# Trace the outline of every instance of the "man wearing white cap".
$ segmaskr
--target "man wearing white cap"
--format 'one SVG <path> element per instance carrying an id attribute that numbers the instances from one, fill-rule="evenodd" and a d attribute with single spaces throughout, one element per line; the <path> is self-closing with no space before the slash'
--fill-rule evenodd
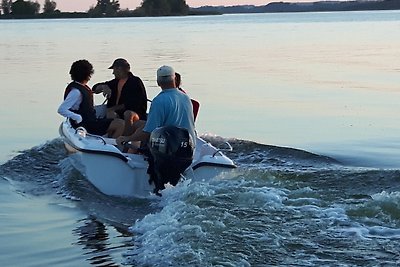
<path id="1" fill-rule="evenodd" d="M 161 66 L 157 71 L 157 82 L 162 90 L 153 100 L 150 109 L 147 121 L 137 121 L 133 131 L 133 135 L 120 137 L 116 140 L 119 144 L 130 141 L 147 141 L 152 131 L 158 127 L 167 126 L 174 126 L 186 129 L 195 142 L 196 138 L 194 123 L 193 109 L 191 101 L 188 96 L 177 89 L 175 83 L 175 72 L 173 68 L 169 66 Z"/>

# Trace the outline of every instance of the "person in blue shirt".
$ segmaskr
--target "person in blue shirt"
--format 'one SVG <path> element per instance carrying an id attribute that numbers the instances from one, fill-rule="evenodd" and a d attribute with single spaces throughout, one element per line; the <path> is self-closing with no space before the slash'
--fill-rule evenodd
<path id="1" fill-rule="evenodd" d="M 157 71 L 157 83 L 160 87 L 162 91 L 153 99 L 148 116 L 147 121 L 143 121 L 141 120 L 134 123 L 131 130 L 131 135 L 118 137 L 116 142 L 120 145 L 130 141 L 134 142 L 138 141 L 143 142 L 147 142 L 152 131 L 158 127 L 167 126 L 174 126 L 186 129 L 192 137 L 193 142 L 195 142 L 196 138 L 194 122 L 193 107 L 190 99 L 187 95 L 176 88 L 175 77 L 175 72 L 173 68 L 169 66 L 161 66 Z"/>

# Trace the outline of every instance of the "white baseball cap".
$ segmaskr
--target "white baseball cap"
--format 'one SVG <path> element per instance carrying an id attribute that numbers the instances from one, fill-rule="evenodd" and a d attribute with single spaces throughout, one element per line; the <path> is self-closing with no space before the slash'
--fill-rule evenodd
<path id="1" fill-rule="evenodd" d="M 157 77 L 175 77 L 175 72 L 173 68 L 169 66 L 163 65 L 165 66 L 161 66 L 157 71 Z"/>

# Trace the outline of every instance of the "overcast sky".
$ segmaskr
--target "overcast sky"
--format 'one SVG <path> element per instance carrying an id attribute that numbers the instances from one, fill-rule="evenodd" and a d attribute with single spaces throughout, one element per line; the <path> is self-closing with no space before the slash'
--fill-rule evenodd
<path id="1" fill-rule="evenodd" d="M 186 0 L 187 4 L 192 7 L 196 7 L 206 5 L 215 5 L 213 6 L 222 5 L 243 5 L 247 4 L 256 5 L 265 5 L 271 2 L 278 2 L 282 1 L 287 2 L 314 2 L 319 0 L 274 0 L 276 1 L 268 0 Z M 89 6 L 94 6 L 97 2 L 97 0 L 54 0 L 57 4 L 57 8 L 63 11 L 86 11 L 91 7 Z M 126 8 L 133 9 L 141 4 L 142 0 L 119 0 L 122 9 Z M 44 0 L 37 0 L 43 6 Z"/>

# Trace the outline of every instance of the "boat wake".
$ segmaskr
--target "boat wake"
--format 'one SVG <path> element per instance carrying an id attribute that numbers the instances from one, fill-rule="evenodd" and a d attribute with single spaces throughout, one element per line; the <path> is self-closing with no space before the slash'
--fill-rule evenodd
<path id="1" fill-rule="evenodd" d="M 307 170 L 307 171 L 324 168 L 334 168 L 341 163 L 340 162 L 332 158 L 325 156 L 312 153 L 306 151 L 293 148 L 259 144 L 251 141 L 236 139 L 226 139 L 221 137 L 209 135 L 204 135 L 203 138 L 216 146 L 227 141 L 231 144 L 234 149 L 232 152 L 227 153 L 237 164 L 243 168 L 253 168 L 260 169 L 296 171 Z"/>
<path id="2" fill-rule="evenodd" d="M 21 152 L 16 156 L 0 166 L 0 175 L 6 179 L 10 179 L 15 183 L 24 183 L 24 192 L 34 195 L 43 195 L 53 193 L 61 194 L 65 197 L 72 199 L 85 199 L 85 194 L 93 194 L 94 188 L 71 165 L 64 147 L 63 143 L 59 137 L 44 144 Z M 294 171 L 298 172 L 337 168 L 340 163 L 332 158 L 318 155 L 301 150 L 296 149 L 258 144 L 250 141 L 235 139 L 228 140 L 218 136 L 204 135 L 203 138 L 207 141 L 216 146 L 224 142 L 229 141 L 234 148 L 233 152 L 226 152 L 235 162 L 240 168 L 237 172 L 256 170 L 283 171 Z M 82 188 L 89 188 L 89 193 Z"/>
<path id="3" fill-rule="evenodd" d="M 238 166 L 234 174 L 207 182 L 193 182 L 186 180 L 176 186 L 164 190 L 162 198 L 155 197 L 143 199 L 112 197 L 102 194 L 72 167 L 59 138 L 23 152 L 0 167 L 0 176 L 12 183 L 21 193 L 35 196 L 58 195 L 72 201 L 89 216 L 73 233 L 83 240 L 91 238 L 88 259 L 119 246 L 120 257 L 107 257 L 106 261 L 92 264 L 98 266 L 107 263 L 111 266 L 122 264 L 145 266 L 193 266 L 238 265 L 242 266 L 263 265 L 288 265 L 295 264 L 305 266 L 336 265 L 374 265 L 383 262 L 388 265 L 399 265 L 400 251 L 397 244 L 400 238 L 400 171 L 346 166 L 332 158 L 295 149 L 264 145 L 237 139 L 227 140 L 220 137 L 206 135 L 202 137 L 215 145 L 228 141 L 234 146 L 234 152 L 225 152 Z"/>
<path id="4" fill-rule="evenodd" d="M 20 184 L 19 189 L 26 193 L 37 196 L 49 194 L 54 192 L 54 185 L 58 180 L 61 171 L 59 163 L 67 156 L 63 147 L 63 142 L 59 139 L 55 139 L 44 144 L 21 152 L 16 156 L 2 165 L 0 167 L 0 176 L 11 181 L 15 184 Z"/>

